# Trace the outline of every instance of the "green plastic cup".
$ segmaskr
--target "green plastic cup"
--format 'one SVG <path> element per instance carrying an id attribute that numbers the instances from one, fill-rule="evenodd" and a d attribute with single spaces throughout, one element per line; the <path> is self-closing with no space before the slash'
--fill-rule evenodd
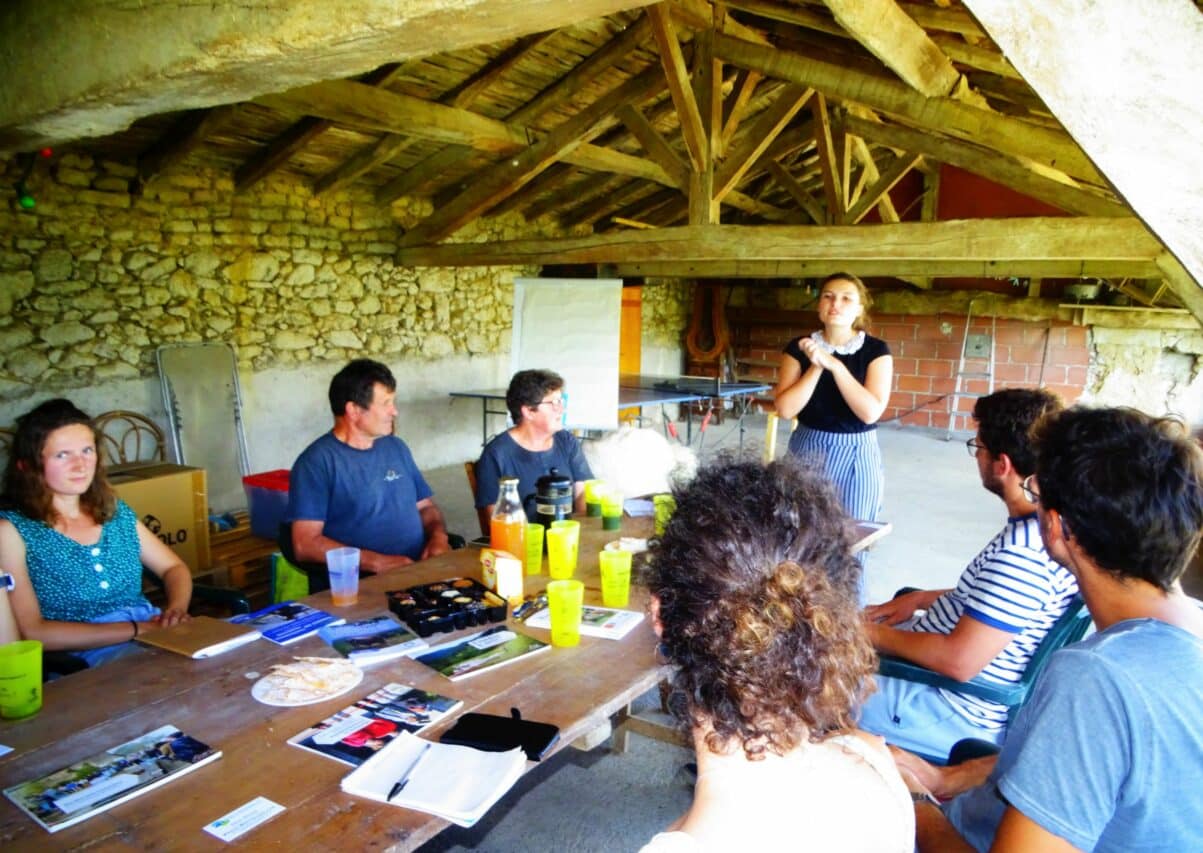
<path id="1" fill-rule="evenodd" d="M 609 490 L 603 494 L 601 502 L 602 516 L 602 530 L 621 530 L 623 507 L 623 495 L 615 490 Z"/>
<path id="2" fill-rule="evenodd" d="M 544 527 L 540 524 L 527 524 L 525 539 L 526 546 L 525 563 L 525 571 L 527 575 L 537 575 L 541 573 L 544 536 Z"/>
<path id="3" fill-rule="evenodd" d="M 35 640 L 20 640 L 0 646 L 0 718 L 17 719 L 34 715 L 42 706 L 42 642 Z"/>
<path id="4" fill-rule="evenodd" d="M 599 558 L 603 603 L 606 607 L 623 608 L 629 604 L 630 581 L 633 554 L 629 551 L 603 549 L 599 554 Z"/>
<path id="5" fill-rule="evenodd" d="M 601 495 L 605 487 L 604 481 L 597 479 L 586 480 L 584 490 L 586 505 L 586 515 L 589 517 L 599 517 L 602 515 L 601 506 Z"/>
<path id="6" fill-rule="evenodd" d="M 653 497 L 655 528 L 655 534 L 659 536 L 663 535 L 664 531 L 676 508 L 676 502 L 674 497 L 670 494 L 658 494 Z"/>
<path id="7" fill-rule="evenodd" d="M 546 588 L 550 614 L 552 645 L 559 647 L 570 647 L 578 645 L 580 640 L 580 627 L 582 612 L 584 584 L 577 580 L 556 580 L 549 583 Z"/>

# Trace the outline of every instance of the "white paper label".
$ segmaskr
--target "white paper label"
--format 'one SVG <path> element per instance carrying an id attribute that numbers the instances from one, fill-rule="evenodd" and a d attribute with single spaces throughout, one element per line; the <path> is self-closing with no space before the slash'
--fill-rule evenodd
<path id="1" fill-rule="evenodd" d="M 264 797 L 260 796 L 205 826 L 204 831 L 226 842 L 233 840 L 285 810 L 284 807 Z"/>

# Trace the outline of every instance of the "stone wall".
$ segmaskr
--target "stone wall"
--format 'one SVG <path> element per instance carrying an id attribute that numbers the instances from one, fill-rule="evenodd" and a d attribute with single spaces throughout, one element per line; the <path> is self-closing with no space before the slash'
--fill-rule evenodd
<path id="1" fill-rule="evenodd" d="M 288 179 L 271 180 L 237 195 L 228 173 L 182 169 L 165 174 L 133 193 L 134 166 L 71 153 L 38 162 L 28 184 L 37 206 L 25 212 L 16 204 L 12 187 L 18 176 L 14 160 L 0 160 L 0 427 L 48 396 L 70 396 L 93 412 L 122 407 L 141 412 L 166 425 L 153 358 L 158 345 L 223 341 L 235 347 L 246 412 L 245 427 L 254 470 L 288 466 L 307 441 L 330 424 L 324 395 L 329 376 L 351 357 L 370 356 L 388 363 L 398 377 L 399 431 L 424 467 L 469 459 L 479 448 L 479 413 L 472 403 L 449 401 L 446 391 L 504 385 L 508 375 L 514 277 L 538 275 L 538 267 L 440 269 L 399 267 L 392 261 L 401 232 L 431 212 L 427 200 L 403 198 L 386 209 L 373 204 L 370 191 L 354 189 L 316 197 L 302 184 Z M 461 241 L 555 235 L 551 224 L 513 217 L 479 220 L 455 236 Z M 671 309 L 652 310 L 654 341 L 670 338 Z"/>

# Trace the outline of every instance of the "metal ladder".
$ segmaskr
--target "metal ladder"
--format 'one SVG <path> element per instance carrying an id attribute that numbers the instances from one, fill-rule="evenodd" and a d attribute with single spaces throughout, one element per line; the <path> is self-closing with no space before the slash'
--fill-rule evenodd
<path id="1" fill-rule="evenodd" d="M 991 314 L 990 349 L 987 371 L 965 371 L 973 304 L 976 300 L 972 298 L 968 304 L 959 362 L 955 376 L 954 390 L 948 399 L 948 423 L 945 440 L 952 439 L 953 427 L 957 414 L 957 400 L 963 398 L 977 398 L 984 395 L 962 391 L 962 380 L 967 378 L 976 379 L 986 379 L 988 383 L 988 394 L 994 392 L 994 378 L 996 363 L 996 338 L 997 320 L 996 315 Z"/>

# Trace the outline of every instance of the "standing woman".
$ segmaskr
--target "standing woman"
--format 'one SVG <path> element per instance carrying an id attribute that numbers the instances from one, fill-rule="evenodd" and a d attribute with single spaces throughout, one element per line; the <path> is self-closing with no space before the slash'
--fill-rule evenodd
<path id="1" fill-rule="evenodd" d="M 5 479 L 3 507 L 0 511 L 0 569 L 14 577 L 9 600 L 22 637 L 41 641 L 45 649 L 74 651 L 91 666 L 125 653 L 138 633 L 186 621 L 192 586 L 190 571 L 178 557 L 140 522 L 130 506 L 116 497 L 106 480 L 97 452 L 96 434 L 88 416 L 65 399 L 45 401 L 19 419 Z M 165 610 L 153 607 L 142 594 L 143 565 L 162 579 L 167 593 Z"/>
<path id="2" fill-rule="evenodd" d="M 834 484 L 846 510 L 854 519 L 876 520 L 882 504 L 883 474 L 875 427 L 888 402 L 892 382 L 893 364 L 887 343 L 863 331 L 871 299 L 865 286 L 854 274 L 837 273 L 824 280 L 820 289 L 818 315 L 824 329 L 791 341 L 784 349 L 774 393 L 775 412 L 784 419 L 798 418 L 798 424 L 789 441 L 790 453 L 817 461 Z"/>

